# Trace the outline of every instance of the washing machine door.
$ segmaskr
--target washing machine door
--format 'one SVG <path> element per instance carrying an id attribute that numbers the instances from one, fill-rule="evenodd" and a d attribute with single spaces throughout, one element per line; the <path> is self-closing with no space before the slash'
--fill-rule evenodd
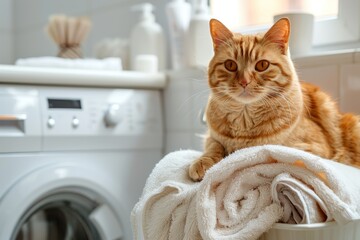
<path id="1" fill-rule="evenodd" d="M 115 200 L 104 186 L 111 184 L 111 180 L 90 169 L 85 170 L 77 166 L 62 165 L 46 167 L 31 173 L 24 177 L 7 192 L 0 202 L 0 239 L 24 240 L 118 240 L 123 236 L 121 220 L 119 217 L 119 210 Z M 95 180 L 93 176 L 97 176 Z"/>
<path id="2" fill-rule="evenodd" d="M 73 193 L 61 193 L 49 196 L 38 202 L 27 211 L 20 220 L 13 234 L 13 239 L 18 240 L 59 240 L 72 239 L 76 240 L 117 239 L 121 237 L 121 229 L 118 225 L 113 228 L 107 227 L 114 225 L 117 221 L 115 216 L 107 204 L 100 205 L 81 195 Z"/>

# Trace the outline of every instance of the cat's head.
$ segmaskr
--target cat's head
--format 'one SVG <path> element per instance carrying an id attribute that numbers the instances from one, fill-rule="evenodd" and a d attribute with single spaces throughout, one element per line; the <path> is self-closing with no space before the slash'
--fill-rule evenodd
<path id="1" fill-rule="evenodd" d="M 219 21 L 213 18 L 210 22 L 210 30 L 213 41 L 214 51 L 214 56 L 209 65 L 209 85 L 214 93 L 224 97 L 224 99 L 230 99 L 245 104 L 249 104 L 278 95 L 285 91 L 290 87 L 292 82 L 297 81 L 297 77 L 289 55 L 288 46 L 288 42 L 290 34 L 290 24 L 288 19 L 284 18 L 276 22 L 265 34 L 251 35 L 242 35 L 237 33 L 233 33 Z"/>

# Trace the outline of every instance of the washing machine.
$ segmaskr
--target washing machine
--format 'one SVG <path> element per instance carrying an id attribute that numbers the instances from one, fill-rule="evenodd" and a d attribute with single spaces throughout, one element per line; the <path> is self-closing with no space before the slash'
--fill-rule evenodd
<path id="1" fill-rule="evenodd" d="M 161 159 L 163 150 L 163 124 L 160 94 L 158 90 L 119 89 L 80 87 L 38 86 L 15 84 L 0 84 L 0 240 L 67 240 L 74 239 L 131 240 L 130 212 L 140 196 L 147 177 L 157 162 Z"/>

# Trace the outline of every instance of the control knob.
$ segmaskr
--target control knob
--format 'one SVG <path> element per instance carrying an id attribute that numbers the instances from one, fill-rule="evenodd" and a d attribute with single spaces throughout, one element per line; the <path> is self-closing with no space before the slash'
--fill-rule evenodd
<path id="1" fill-rule="evenodd" d="M 111 104 L 108 108 L 105 113 L 104 120 L 107 127 L 113 127 L 117 125 L 121 120 L 122 116 L 120 106 L 119 104 Z"/>

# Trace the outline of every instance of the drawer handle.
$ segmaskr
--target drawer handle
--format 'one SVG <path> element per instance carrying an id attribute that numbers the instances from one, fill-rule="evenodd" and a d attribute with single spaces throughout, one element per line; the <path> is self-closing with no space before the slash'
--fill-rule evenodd
<path id="1" fill-rule="evenodd" d="M 0 121 L 22 121 L 26 120 L 27 116 L 26 114 L 8 114 L 10 115 L 5 114 L 4 115 L 0 115 Z"/>

